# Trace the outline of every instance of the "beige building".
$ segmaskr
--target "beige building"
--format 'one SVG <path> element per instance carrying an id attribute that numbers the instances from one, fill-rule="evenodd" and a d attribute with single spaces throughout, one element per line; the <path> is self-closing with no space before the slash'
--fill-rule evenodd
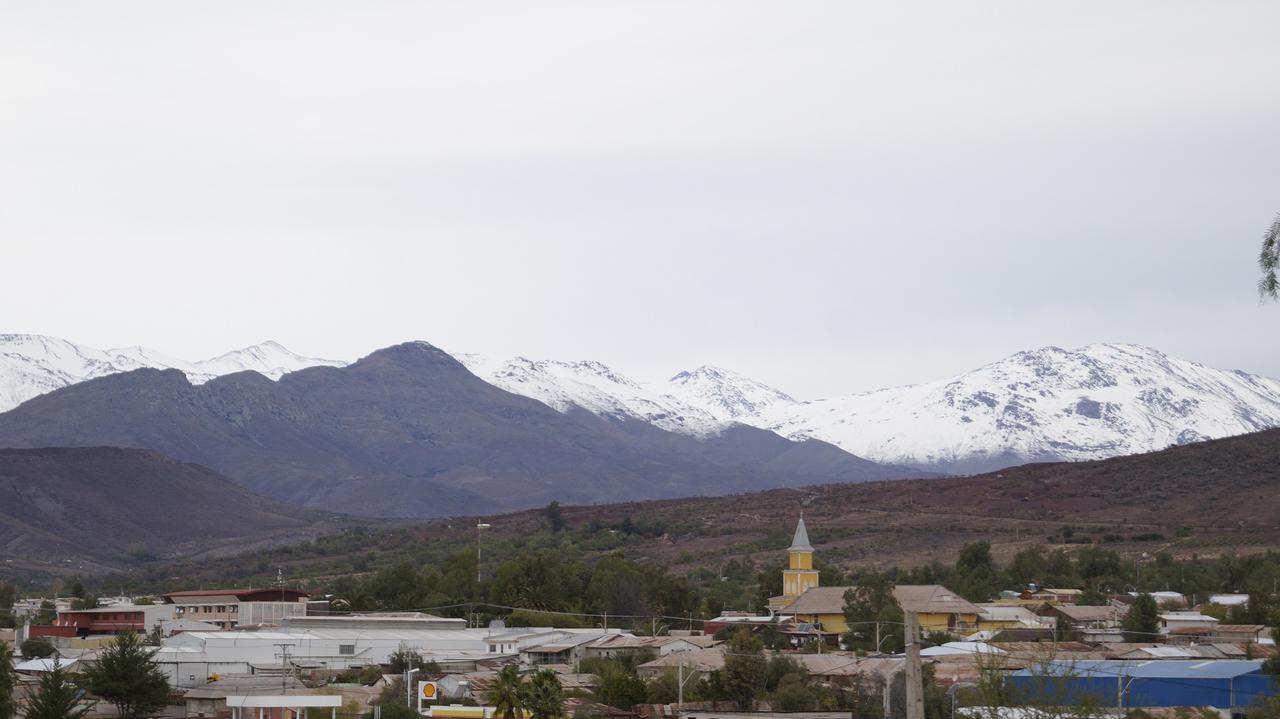
<path id="1" fill-rule="evenodd" d="M 191 620 L 215 625 L 222 629 L 229 629 L 240 626 L 278 625 L 287 617 L 306 616 L 309 593 L 300 590 L 281 588 L 265 588 L 261 589 L 221 589 L 172 592 L 162 596 L 163 603 L 174 605 L 174 620 Z"/>

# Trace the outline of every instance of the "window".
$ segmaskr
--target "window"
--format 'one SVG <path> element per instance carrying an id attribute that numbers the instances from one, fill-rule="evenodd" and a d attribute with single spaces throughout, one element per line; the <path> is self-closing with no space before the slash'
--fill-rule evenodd
<path id="1" fill-rule="evenodd" d="M 338 648 L 339 650 L 339 655 L 354 655 L 355 651 L 355 644 L 340 644 Z"/>
<path id="2" fill-rule="evenodd" d="M 238 605 L 230 605 L 229 609 L 230 613 L 237 613 L 238 609 Z"/>
<path id="3" fill-rule="evenodd" d="M 219 613 L 225 613 L 226 611 L 226 606 L 224 605 L 220 605 L 216 606 L 215 611 Z"/>

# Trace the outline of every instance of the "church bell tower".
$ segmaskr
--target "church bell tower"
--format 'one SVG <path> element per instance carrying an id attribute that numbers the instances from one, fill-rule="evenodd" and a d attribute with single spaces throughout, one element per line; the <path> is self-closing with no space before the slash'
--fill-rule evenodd
<path id="1" fill-rule="evenodd" d="M 801 516 L 796 527 L 792 543 L 788 550 L 789 561 L 787 569 L 783 571 L 783 596 L 792 600 L 804 593 L 807 589 L 819 586 L 819 572 L 813 568 L 813 549 L 809 540 L 803 516 Z"/>

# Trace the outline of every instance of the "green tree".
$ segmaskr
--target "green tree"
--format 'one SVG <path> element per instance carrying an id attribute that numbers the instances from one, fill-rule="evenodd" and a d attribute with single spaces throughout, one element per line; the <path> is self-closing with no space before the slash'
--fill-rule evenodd
<path id="1" fill-rule="evenodd" d="M 56 607 L 53 602 L 47 600 L 42 601 L 38 611 L 31 623 L 37 626 L 47 626 L 51 625 L 57 617 Z"/>
<path id="2" fill-rule="evenodd" d="M 15 719 L 17 706 L 15 692 L 17 678 L 14 670 L 13 653 L 7 644 L 0 642 L 0 719 Z"/>
<path id="3" fill-rule="evenodd" d="M 516 664 L 507 664 L 501 668 L 487 692 L 486 699 L 489 704 L 495 708 L 495 712 L 505 719 L 514 719 L 524 709 L 524 694 L 523 681 Z"/>
<path id="4" fill-rule="evenodd" d="M 402 674 L 411 669 L 422 669 L 424 665 L 423 657 L 416 651 L 402 644 L 402 645 L 389 656 L 388 665 L 389 671 L 394 674 Z"/>
<path id="5" fill-rule="evenodd" d="M 647 686 L 647 702 L 653 704 L 666 704 L 676 702 L 679 698 L 679 675 L 678 670 L 669 668 L 660 675 L 651 680 Z"/>
<path id="6" fill-rule="evenodd" d="M 863 577 L 859 584 L 845 592 L 844 615 L 850 630 L 842 637 L 846 647 L 871 651 L 900 652 L 904 646 L 903 619 L 902 611 L 893 595 L 894 584 L 887 575 L 874 574 Z M 881 646 L 876 646 L 878 633 Z"/>
<path id="7" fill-rule="evenodd" d="M 1280 611 L 1272 613 L 1270 617 L 1270 631 L 1272 639 L 1280 647 Z M 1280 655 L 1273 655 L 1264 662 L 1264 671 L 1270 674 L 1276 675 L 1280 675 Z M 1274 704 L 1276 709 L 1280 710 L 1280 701 Z"/>
<path id="8" fill-rule="evenodd" d="M 1159 631 L 1159 609 L 1155 599 L 1150 594 L 1144 593 L 1138 596 L 1122 623 L 1123 633 L 1126 642 L 1153 642 Z"/>
<path id="9" fill-rule="evenodd" d="M 23 641 L 20 645 L 20 653 L 24 659 L 39 658 L 46 658 L 52 656 L 56 651 L 54 646 L 48 638 L 44 637 L 32 637 Z"/>
<path id="10" fill-rule="evenodd" d="M 169 688 L 166 675 L 153 659 L 155 649 L 147 646 L 139 634 L 131 632 L 117 636 L 100 653 L 96 662 L 90 665 L 85 674 L 89 690 L 113 705 L 122 719 L 133 719 L 153 713 L 166 705 Z"/>
<path id="11" fill-rule="evenodd" d="M 1264 298 L 1277 299 L 1280 295 L 1280 281 L 1277 277 L 1277 272 L 1280 268 L 1280 214 L 1277 215 L 1264 235 L 1258 261 L 1262 276 L 1259 281 L 1258 288 L 1260 295 Z"/>
<path id="12" fill-rule="evenodd" d="M 819 698 L 816 691 L 805 685 L 803 674 L 790 673 L 784 676 L 771 696 L 771 703 L 774 711 L 791 712 L 813 711 L 817 709 Z"/>
<path id="13" fill-rule="evenodd" d="M 614 660 L 609 660 L 603 663 L 598 674 L 599 684 L 596 695 L 601 703 L 614 707 L 626 709 L 645 702 L 647 694 L 647 688 L 644 682 L 638 677 L 634 668 L 627 663 Z"/>
<path id="14" fill-rule="evenodd" d="M 522 700 L 525 709 L 531 719 L 564 719 L 565 715 L 563 690 L 555 672 L 550 669 L 541 669 L 534 673 L 524 688 Z"/>
<path id="15" fill-rule="evenodd" d="M 88 711 L 88 706 L 80 706 L 81 691 L 70 680 L 60 662 L 55 660 L 53 668 L 39 677 L 35 694 L 28 699 L 25 715 L 25 719 L 81 719 Z"/>
<path id="16" fill-rule="evenodd" d="M 766 686 L 768 666 L 763 654 L 763 643 L 747 629 L 741 629 L 728 640 L 721 677 L 727 698 L 735 702 L 740 710 L 749 710 L 759 691 Z"/>
<path id="17" fill-rule="evenodd" d="M 566 529 L 567 523 L 563 516 L 560 504 L 558 501 L 553 500 L 544 508 L 543 512 L 549 528 L 554 534 Z"/>
<path id="18" fill-rule="evenodd" d="M 976 602 L 986 602 L 996 590 L 997 580 L 995 566 L 991 555 L 989 542 L 981 541 L 964 545 L 959 555 L 951 584 L 956 592 L 966 599 Z"/>

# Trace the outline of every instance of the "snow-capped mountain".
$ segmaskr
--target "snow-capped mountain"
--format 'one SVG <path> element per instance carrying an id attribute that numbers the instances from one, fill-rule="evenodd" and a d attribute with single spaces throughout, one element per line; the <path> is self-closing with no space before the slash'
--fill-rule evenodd
<path id="1" fill-rule="evenodd" d="M 522 357 L 500 360 L 472 354 L 460 354 L 454 356 L 475 375 L 504 390 L 538 400 L 564 413 L 577 406 L 598 415 L 620 419 L 640 419 L 666 430 L 699 437 L 714 435 L 733 423 L 733 417 L 719 418 L 710 411 L 684 401 L 657 388 L 637 382 L 596 361 L 576 361 L 532 360 Z"/>
<path id="2" fill-rule="evenodd" d="M 35 396 L 92 378 L 146 367 L 166 369 L 170 368 L 182 370 L 193 383 L 202 383 L 216 376 L 247 370 L 256 371 L 276 380 L 285 373 L 312 366 L 344 366 L 345 362 L 300 356 L 272 341 L 233 351 L 210 359 L 194 362 L 179 360 L 144 347 L 131 347 L 102 350 L 47 336 L 24 334 L 0 334 L 0 411 L 6 411 Z"/>
<path id="3" fill-rule="evenodd" d="M 717 417 L 743 421 L 748 424 L 752 418 L 760 417 L 778 408 L 795 404 L 796 400 L 781 391 L 732 371 L 708 365 L 704 365 L 694 370 L 680 372 L 668 380 L 667 391 L 690 405 L 700 408 Z"/>
<path id="4" fill-rule="evenodd" d="M 677 374 L 665 383 L 642 383 L 628 378 L 598 362 L 533 361 L 522 358 L 501 362 L 468 355 L 460 358 L 476 375 L 506 390 L 537 399 L 563 412 L 576 406 L 606 416 L 642 419 L 665 429 L 700 436 L 713 435 L 735 422 L 772 430 L 794 440 L 814 438 L 830 442 L 855 455 L 876 461 L 953 472 L 984 471 L 1031 461 L 1086 460 L 1150 451 L 1173 445 L 1245 433 L 1280 425 L 1280 381 L 1240 372 L 1213 369 L 1137 345 L 1096 344 L 1072 351 L 1053 347 L 1025 351 L 951 379 L 800 403 L 785 393 L 730 371 L 707 366 Z"/>
<path id="5" fill-rule="evenodd" d="M 1156 450 L 1172 445 L 1251 432 L 1280 425 L 1280 382 L 1242 372 L 1213 369 L 1141 346 L 1121 344 L 1094 344 L 1074 351 L 1050 347 L 1020 353 L 952 379 L 778 407 L 744 420 L 794 438 L 821 438 L 865 458 L 959 472 L 983 471 L 1034 460 L 1087 460 Z"/>
<path id="6" fill-rule="evenodd" d="M 1137 345 L 1097 344 L 1074 350 L 1049 347 L 1019 353 L 951 379 L 804 402 L 735 372 L 711 366 L 680 372 L 666 381 L 639 382 L 599 362 L 491 358 L 472 354 L 455 355 L 473 374 L 502 389 L 540 401 L 563 413 L 579 408 L 605 417 L 646 421 L 662 429 L 701 438 L 716 436 L 736 423 L 767 429 L 794 440 L 814 438 L 830 442 L 855 455 L 875 461 L 952 472 L 977 472 L 1030 461 L 1099 459 L 1280 426 L 1280 381 L 1240 372 L 1213 369 Z M 0 335 L 0 412 L 35 396 L 87 379 L 144 367 L 177 368 L 197 384 L 234 371 L 253 370 L 275 379 L 290 371 L 317 365 L 342 366 L 342 362 L 300 356 L 271 341 L 198 362 L 178 360 L 142 347 L 99 350 L 40 335 Z"/>

